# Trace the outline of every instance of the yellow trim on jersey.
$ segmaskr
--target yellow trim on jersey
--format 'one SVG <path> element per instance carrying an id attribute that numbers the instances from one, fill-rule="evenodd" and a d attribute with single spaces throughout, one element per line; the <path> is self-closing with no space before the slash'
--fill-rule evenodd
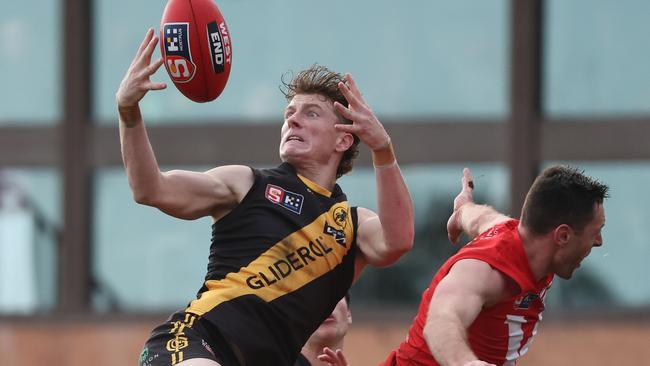
<path id="1" fill-rule="evenodd" d="M 309 189 L 329 198 L 332 194 L 332 192 L 303 176 L 299 174 L 296 174 L 299 178 Z"/>
<path id="2" fill-rule="evenodd" d="M 223 280 L 209 280 L 205 283 L 208 290 L 201 294 L 200 298 L 192 301 L 186 311 L 198 315 L 203 315 L 222 303 L 244 295 L 255 295 L 268 302 L 294 291 L 332 270 L 341 263 L 352 245 L 354 231 L 348 202 L 339 202 L 301 229 L 287 236 L 262 253 L 246 267 L 242 267 L 238 272 L 229 273 Z"/>

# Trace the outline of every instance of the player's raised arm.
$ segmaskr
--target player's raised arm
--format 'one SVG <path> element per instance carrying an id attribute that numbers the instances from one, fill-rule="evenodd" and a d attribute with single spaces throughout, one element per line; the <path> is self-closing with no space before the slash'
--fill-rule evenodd
<path id="1" fill-rule="evenodd" d="M 377 266 L 383 266 L 391 264 L 412 248 L 414 235 L 414 217 L 412 201 L 408 190 L 398 165 L 390 138 L 386 131 L 362 96 L 352 76 L 347 73 L 346 78 L 347 84 L 339 82 L 339 88 L 349 103 L 347 108 L 336 101 L 335 107 L 339 113 L 349 120 L 353 121 L 353 125 L 341 124 L 335 126 L 339 130 L 356 134 L 362 142 L 371 149 L 373 158 L 377 186 L 378 214 L 366 209 L 359 209 L 358 245 L 367 263 Z"/>
<path id="2" fill-rule="evenodd" d="M 454 200 L 454 209 L 447 223 L 448 238 L 452 243 L 456 243 L 462 232 L 465 232 L 471 239 L 493 226 L 511 219 L 509 217 L 500 213 L 489 206 L 476 204 L 473 200 L 473 195 L 474 183 L 469 168 L 464 168 L 461 180 L 461 190 Z"/>
<path id="3" fill-rule="evenodd" d="M 164 89 L 166 84 L 151 81 L 150 77 L 161 67 L 162 59 L 151 62 L 152 56 L 158 42 L 153 29 L 149 29 L 136 54 L 116 94 L 119 117 L 120 140 L 123 160 L 134 198 L 137 202 L 155 207 L 170 215 L 185 219 L 193 219 L 210 215 L 218 218 L 238 203 L 252 184 L 253 176 L 251 169 L 243 166 L 234 166 L 220 167 L 204 173 L 179 170 L 162 173 L 159 168 L 145 128 L 139 105 L 140 101 L 148 91 Z"/>

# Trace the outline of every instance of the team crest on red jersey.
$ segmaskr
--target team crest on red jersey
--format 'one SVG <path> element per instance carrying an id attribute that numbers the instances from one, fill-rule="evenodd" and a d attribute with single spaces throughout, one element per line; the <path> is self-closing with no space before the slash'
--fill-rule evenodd
<path id="1" fill-rule="evenodd" d="M 304 200 L 304 196 L 300 195 L 300 194 L 285 190 L 281 187 L 271 184 L 267 184 L 265 192 L 265 196 L 269 201 L 297 214 L 300 214 Z"/>
<path id="2" fill-rule="evenodd" d="M 539 295 L 538 295 L 534 293 L 528 293 L 514 301 L 514 308 L 517 309 L 528 309 L 530 308 L 530 304 L 535 300 L 539 298 Z"/>

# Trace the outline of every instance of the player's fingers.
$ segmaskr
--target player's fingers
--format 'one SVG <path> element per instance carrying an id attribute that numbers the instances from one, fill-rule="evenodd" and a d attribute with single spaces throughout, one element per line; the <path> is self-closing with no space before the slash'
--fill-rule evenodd
<path id="1" fill-rule="evenodd" d="M 338 102 L 334 102 L 334 107 L 336 110 L 338 112 L 345 118 L 349 120 L 354 121 L 356 116 L 353 111 L 352 111 L 348 108 L 344 106 L 340 103 Z"/>
<path id="2" fill-rule="evenodd" d="M 140 62 L 146 65 L 150 64 L 153 53 L 158 42 L 158 38 L 157 36 L 153 36 L 149 41 L 147 45 L 143 51 L 140 57 Z"/>
<path id="3" fill-rule="evenodd" d="M 349 88 L 354 95 L 365 105 L 365 101 L 356 83 L 356 82 L 350 73 L 346 73 L 345 75 L 345 79 L 347 80 L 349 87 Z"/>
<path id="4" fill-rule="evenodd" d="M 341 349 L 338 349 L 336 352 L 337 359 L 344 365 L 347 365 L 347 361 Z"/>
<path id="5" fill-rule="evenodd" d="M 148 44 L 151 39 L 152 35 L 153 37 L 154 32 L 153 28 L 149 28 L 146 33 L 144 38 L 140 45 L 136 54 L 138 56 L 142 53 Z"/>
<path id="6" fill-rule="evenodd" d="M 149 82 L 144 85 L 144 87 L 148 90 L 161 90 L 166 88 L 167 87 L 166 83 L 160 82 Z"/>
<path id="7" fill-rule="evenodd" d="M 336 130 L 353 134 L 358 134 L 361 130 L 362 129 L 358 126 L 347 124 L 337 124 L 334 126 Z"/>
<path id="8" fill-rule="evenodd" d="M 341 92 L 344 96 L 350 105 L 357 107 L 365 106 L 365 104 L 360 101 L 354 93 L 350 90 L 349 86 L 342 82 L 338 82 L 338 87 Z"/>
<path id="9" fill-rule="evenodd" d="M 149 65 L 145 70 L 145 74 L 148 76 L 150 76 L 154 74 L 164 62 L 164 59 L 161 57 Z"/>

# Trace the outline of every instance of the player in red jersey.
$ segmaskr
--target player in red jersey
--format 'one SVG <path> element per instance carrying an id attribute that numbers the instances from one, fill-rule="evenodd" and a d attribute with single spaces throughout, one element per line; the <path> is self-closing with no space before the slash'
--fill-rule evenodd
<path id="1" fill-rule="evenodd" d="M 454 210 L 448 222 L 449 239 L 455 243 L 462 231 L 476 238 L 443 265 L 423 294 L 417 317 L 411 327 L 407 338 L 388 358 L 383 365 L 478 366 L 514 365 L 527 350 L 535 334 L 544 309 L 544 299 L 555 274 L 567 280 L 593 247 L 602 245 L 601 231 L 605 221 L 603 203 L 609 188 L 572 168 L 557 166 L 547 169 L 536 179 L 528 193 L 522 210 L 521 221 L 512 219 L 487 206 L 474 204 L 472 196 L 473 183 L 468 169 L 464 171 L 461 191 L 454 201 Z M 334 365 L 346 365 L 342 354 L 327 350 L 324 357 Z"/>

